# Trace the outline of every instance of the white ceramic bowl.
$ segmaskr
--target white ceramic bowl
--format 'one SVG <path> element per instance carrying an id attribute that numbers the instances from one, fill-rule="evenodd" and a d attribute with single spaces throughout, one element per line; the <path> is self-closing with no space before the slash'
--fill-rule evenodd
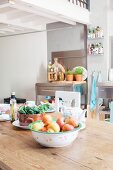
<path id="1" fill-rule="evenodd" d="M 47 147 L 63 147 L 69 145 L 77 138 L 79 130 L 80 130 L 81 126 L 81 124 L 79 124 L 79 127 L 74 129 L 74 130 L 63 132 L 57 132 L 59 133 L 55 132 L 57 133 L 46 132 L 36 131 L 32 129 L 33 124 L 37 123 L 36 122 L 32 122 L 34 123 L 29 124 L 29 127 L 32 132 L 33 138 L 40 144 Z"/>

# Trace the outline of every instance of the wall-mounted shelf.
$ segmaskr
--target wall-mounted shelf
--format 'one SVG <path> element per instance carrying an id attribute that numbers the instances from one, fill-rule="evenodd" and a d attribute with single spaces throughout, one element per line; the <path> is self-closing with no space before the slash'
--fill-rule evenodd
<path id="1" fill-rule="evenodd" d="M 87 39 L 88 43 L 88 48 L 87 46 L 88 51 L 87 49 L 88 56 L 102 56 L 104 55 L 103 40 L 104 40 L 103 29 L 101 27 L 97 26 L 98 27 L 93 27 L 88 29 L 88 35 Z"/>
<path id="2" fill-rule="evenodd" d="M 105 53 L 101 54 L 88 54 L 88 56 L 103 56 L 104 54 Z"/>
<path id="3" fill-rule="evenodd" d="M 91 41 L 88 45 L 88 51 L 87 49 L 88 53 L 87 51 L 88 55 L 94 56 L 97 55 L 103 55 L 104 53 L 103 47 L 103 43 L 101 42 L 97 42 L 93 43 Z"/>
<path id="4" fill-rule="evenodd" d="M 103 38 L 104 37 L 103 30 L 100 26 L 95 26 L 97 27 L 92 27 L 88 28 L 88 39 L 91 38 L 92 39 L 99 38 Z"/>
<path id="5" fill-rule="evenodd" d="M 103 37 L 97 37 L 95 38 L 87 38 L 87 40 L 90 40 L 88 41 L 93 40 L 103 40 L 105 38 Z"/>

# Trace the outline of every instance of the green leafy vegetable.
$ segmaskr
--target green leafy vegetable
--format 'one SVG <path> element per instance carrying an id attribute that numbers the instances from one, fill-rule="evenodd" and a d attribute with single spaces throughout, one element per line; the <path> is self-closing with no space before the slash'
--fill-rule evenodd
<path id="1" fill-rule="evenodd" d="M 43 104 L 38 106 L 32 106 L 34 107 L 28 106 L 20 106 L 18 110 L 19 113 L 24 114 L 40 114 L 52 109 L 53 109 L 50 104 L 46 103 L 47 104 Z"/>

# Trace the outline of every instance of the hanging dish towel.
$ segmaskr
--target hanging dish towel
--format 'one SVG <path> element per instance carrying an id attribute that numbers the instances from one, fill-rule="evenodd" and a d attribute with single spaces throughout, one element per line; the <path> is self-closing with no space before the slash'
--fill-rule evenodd
<path id="1" fill-rule="evenodd" d="M 83 86 L 78 84 L 79 85 L 74 85 L 73 87 L 73 91 L 76 92 L 80 92 L 82 96 L 83 94 Z"/>
<path id="2" fill-rule="evenodd" d="M 102 82 L 102 75 L 100 70 L 98 74 L 97 82 Z M 103 103 L 103 99 L 101 98 L 99 98 L 97 102 L 98 106 L 98 107 L 102 105 Z"/>
<path id="3" fill-rule="evenodd" d="M 93 75 L 92 85 L 91 94 L 90 107 L 90 111 L 93 112 L 96 107 L 96 101 L 97 103 L 96 99 L 97 93 L 96 87 L 97 81 L 97 75 Z"/>
<path id="4" fill-rule="evenodd" d="M 113 100 L 110 105 L 110 123 L 113 123 Z"/>

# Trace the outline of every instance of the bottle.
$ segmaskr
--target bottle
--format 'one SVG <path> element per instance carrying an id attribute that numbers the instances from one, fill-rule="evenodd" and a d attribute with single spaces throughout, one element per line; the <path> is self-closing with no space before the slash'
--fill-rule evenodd
<path id="1" fill-rule="evenodd" d="M 49 61 L 48 68 L 48 72 L 52 72 L 52 65 L 51 61 Z"/>
<path id="2" fill-rule="evenodd" d="M 13 92 L 11 93 L 10 104 L 10 116 L 11 122 L 15 122 L 13 121 L 17 120 L 17 112 L 16 103 L 15 92 Z"/>
<path id="3" fill-rule="evenodd" d="M 54 81 L 57 81 L 58 79 L 58 73 L 56 71 L 54 74 Z"/>

